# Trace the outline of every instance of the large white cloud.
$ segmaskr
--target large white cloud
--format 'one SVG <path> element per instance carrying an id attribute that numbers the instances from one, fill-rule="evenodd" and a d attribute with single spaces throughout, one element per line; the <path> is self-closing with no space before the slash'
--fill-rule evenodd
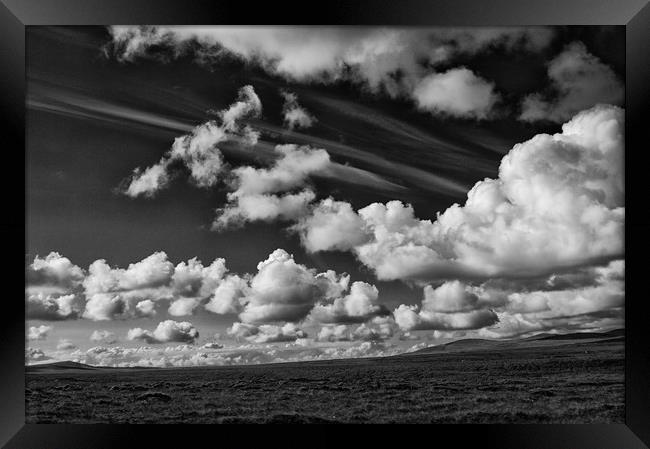
<path id="1" fill-rule="evenodd" d="M 257 141 L 259 135 L 248 126 L 243 126 L 239 124 L 240 119 L 260 116 L 262 108 L 261 103 L 252 86 L 248 85 L 240 88 L 237 101 L 228 108 L 218 113 L 220 123 L 214 120 L 201 124 L 194 128 L 190 134 L 176 138 L 169 152 L 156 164 L 145 169 L 136 168 L 130 178 L 126 180 L 123 192 L 130 197 L 145 196 L 152 197 L 160 190 L 167 186 L 170 179 L 170 167 L 176 161 L 180 161 L 189 170 L 191 179 L 200 187 L 209 187 L 215 185 L 219 180 L 224 168 L 223 156 L 217 145 L 228 140 L 234 140 L 247 145 L 254 145 Z"/>
<path id="2" fill-rule="evenodd" d="M 315 319 L 330 322 L 342 321 L 355 322 L 363 322 L 385 311 L 378 303 L 378 290 L 372 285 L 358 281 L 349 287 L 350 278 L 347 274 L 340 275 L 331 270 L 319 273 L 314 270 L 296 262 L 291 254 L 282 249 L 278 249 L 257 265 L 257 273 L 241 277 L 233 274 L 225 278 L 205 307 L 208 311 L 221 314 L 237 313 L 243 326 L 256 325 L 277 322 L 298 322 L 310 316 Z"/>
<path id="3" fill-rule="evenodd" d="M 258 64 L 268 72 L 295 81 L 333 82 L 343 79 L 352 80 L 375 92 L 382 89 L 390 95 L 410 97 L 420 81 L 433 72 L 431 67 L 452 61 L 458 55 L 474 54 L 498 47 L 506 50 L 519 49 L 537 51 L 549 44 L 553 34 L 550 29 L 534 27 L 520 28 L 509 27 L 495 28 L 388 28 L 360 27 L 120 27 L 109 28 L 113 38 L 113 50 L 119 59 L 128 60 L 147 55 L 151 46 L 170 46 L 173 50 L 172 57 L 189 48 L 186 43 L 192 41 L 200 43 L 195 54 L 197 61 L 213 61 L 226 53 Z M 439 103 L 433 111 L 474 116 L 483 115 L 486 103 L 481 101 L 476 112 L 469 107 L 468 94 L 476 91 L 476 86 L 471 83 L 453 83 L 460 100 L 455 102 L 453 96 Z"/>
<path id="4" fill-rule="evenodd" d="M 622 104 L 624 100 L 624 87 L 612 69 L 587 51 L 585 45 L 580 42 L 574 42 L 566 46 L 563 52 L 548 63 L 548 76 L 551 82 L 550 92 L 544 93 L 535 93 L 527 96 L 523 101 L 520 119 L 526 121 L 546 120 L 560 123 L 568 119 L 579 111 L 599 103 L 618 105 Z"/>
<path id="5" fill-rule="evenodd" d="M 322 299 L 330 297 L 333 293 L 337 292 L 340 280 L 324 273 L 319 274 L 303 265 L 296 263 L 292 255 L 281 249 L 277 249 L 265 260 L 258 264 L 256 275 L 251 279 L 250 288 L 243 300 L 245 304 L 239 316 L 244 323 L 260 323 L 276 321 L 297 321 L 306 317 L 316 302 Z"/>
<path id="6" fill-rule="evenodd" d="M 369 234 L 369 241 L 354 246 L 352 250 L 365 265 L 373 269 L 380 279 L 407 279 L 425 281 L 461 278 L 532 277 L 617 258 L 623 256 L 624 192 L 623 153 L 624 149 L 624 112 L 619 107 L 601 105 L 579 113 L 562 127 L 562 132 L 554 135 L 541 134 L 514 147 L 501 161 L 498 178 L 478 182 L 469 192 L 464 205 L 455 204 L 439 215 L 435 221 L 417 219 L 411 206 L 393 200 L 386 204 L 374 203 L 358 211 L 361 221 L 355 231 L 357 235 Z M 310 224 L 323 222 L 308 217 L 299 223 L 302 240 L 308 250 L 342 249 L 341 238 L 333 235 L 330 246 L 324 238 L 316 244 L 310 244 Z M 328 218 L 335 221 L 338 215 L 330 214 Z M 344 216 L 345 222 L 350 223 L 350 217 Z"/>
<path id="7" fill-rule="evenodd" d="M 180 322 L 172 320 L 166 320 L 159 323 L 153 332 L 140 328 L 130 329 L 127 334 L 127 339 L 132 340 L 143 340 L 148 343 L 182 342 L 187 343 L 194 343 L 199 336 L 199 333 L 193 325 L 189 322 Z"/>

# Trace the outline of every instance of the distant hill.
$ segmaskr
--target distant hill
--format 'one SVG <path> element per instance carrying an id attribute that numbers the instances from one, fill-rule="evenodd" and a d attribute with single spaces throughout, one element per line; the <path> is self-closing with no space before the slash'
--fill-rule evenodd
<path id="1" fill-rule="evenodd" d="M 159 369 L 152 367 L 140 367 L 142 366 L 127 367 L 93 366 L 81 363 L 70 361 L 59 361 L 61 362 L 46 363 L 34 365 L 29 365 L 25 366 L 25 373 L 30 374 L 59 373 L 72 372 L 70 373 L 86 372 L 115 370 L 120 371 L 148 370 Z"/>
<path id="2" fill-rule="evenodd" d="M 500 340 L 474 339 L 462 339 L 439 345 L 432 346 L 409 353 L 410 354 L 428 354 L 442 352 L 451 352 L 493 350 L 513 349 L 521 347 L 526 347 L 556 344 L 563 342 L 570 343 L 574 341 L 579 342 L 587 340 L 594 341 L 620 340 L 624 338 L 625 333 L 624 329 L 617 329 L 601 333 L 591 332 L 556 334 L 542 333 L 534 336 L 520 339 Z"/>
<path id="3" fill-rule="evenodd" d="M 68 361 L 63 361 L 59 362 L 47 363 L 35 365 L 29 365 L 25 367 L 26 373 L 54 372 L 68 371 L 89 370 L 96 370 L 100 368 L 76 362 Z"/>

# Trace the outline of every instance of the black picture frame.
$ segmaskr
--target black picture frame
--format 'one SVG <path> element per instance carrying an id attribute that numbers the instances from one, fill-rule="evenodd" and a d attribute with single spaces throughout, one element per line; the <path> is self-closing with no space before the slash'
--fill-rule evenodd
<path id="1" fill-rule="evenodd" d="M 26 197 L 16 194 L 21 179 L 25 187 L 25 172 L 15 168 L 25 161 L 25 27 L 31 25 L 180 24 L 313 24 L 501 26 L 516 25 L 626 25 L 626 200 L 626 242 L 626 275 L 625 424 L 595 425 L 450 425 L 394 427 L 387 426 L 355 427 L 367 444 L 387 443 L 392 440 L 400 444 L 432 444 L 461 446 L 530 449 L 562 448 L 641 449 L 650 445 L 650 349 L 646 337 L 648 302 L 644 289 L 650 234 L 650 215 L 646 197 L 644 153 L 648 151 L 646 123 L 650 113 L 650 7 L 647 0 L 418 0 L 328 0 L 321 2 L 262 2 L 258 5 L 234 0 L 0 0 L 0 111 L 2 115 L 4 171 L 1 180 L 5 199 L 0 224 L 5 250 L 10 254 L 3 263 L 5 281 L 10 290 L 3 300 L 4 319 L 0 331 L 0 377 L 0 444 L 7 448 L 51 449 L 145 447 L 195 447 L 228 444 L 278 444 L 330 446 L 343 443 L 343 428 L 313 429 L 303 426 L 300 431 L 307 430 L 307 439 L 278 425 L 248 432 L 237 426 L 191 426 L 158 426 L 25 424 L 24 371 L 25 322 L 20 297 L 25 293 L 18 280 L 25 273 L 17 258 L 24 257 L 25 209 Z"/>

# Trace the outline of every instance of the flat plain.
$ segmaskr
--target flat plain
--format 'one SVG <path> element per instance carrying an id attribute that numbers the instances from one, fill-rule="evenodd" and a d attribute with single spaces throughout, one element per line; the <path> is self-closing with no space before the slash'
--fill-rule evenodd
<path id="1" fill-rule="evenodd" d="M 624 423 L 624 339 L 622 330 L 603 334 L 573 334 L 561 337 L 543 336 L 515 341 L 462 340 L 399 356 L 261 365 L 182 368 L 100 368 L 66 362 L 26 367 L 26 422 L 32 423 Z"/>

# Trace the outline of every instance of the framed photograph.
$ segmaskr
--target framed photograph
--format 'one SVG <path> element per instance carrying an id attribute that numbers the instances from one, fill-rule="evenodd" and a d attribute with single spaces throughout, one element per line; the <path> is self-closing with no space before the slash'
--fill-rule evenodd
<path id="1" fill-rule="evenodd" d="M 259 5 L 230 1 L 1 1 L 2 120 L 7 161 L 3 179 L 10 204 L 2 220 L 9 255 L 4 265 L 11 288 L 2 336 L 3 373 L 0 442 L 7 448 L 92 448 L 279 444 L 339 445 L 348 429 L 357 430 L 367 444 L 446 441 L 461 447 L 643 449 L 650 443 L 650 351 L 645 330 L 648 310 L 644 285 L 650 223 L 646 201 L 644 152 L 647 146 L 650 10 L 645 0 L 501 1 L 332 1 L 317 5 L 281 2 Z M 268 424 L 249 433 L 240 425 Z M 405 427 L 351 424 L 420 424 Z M 323 430 L 313 424 L 344 424 Z"/>

